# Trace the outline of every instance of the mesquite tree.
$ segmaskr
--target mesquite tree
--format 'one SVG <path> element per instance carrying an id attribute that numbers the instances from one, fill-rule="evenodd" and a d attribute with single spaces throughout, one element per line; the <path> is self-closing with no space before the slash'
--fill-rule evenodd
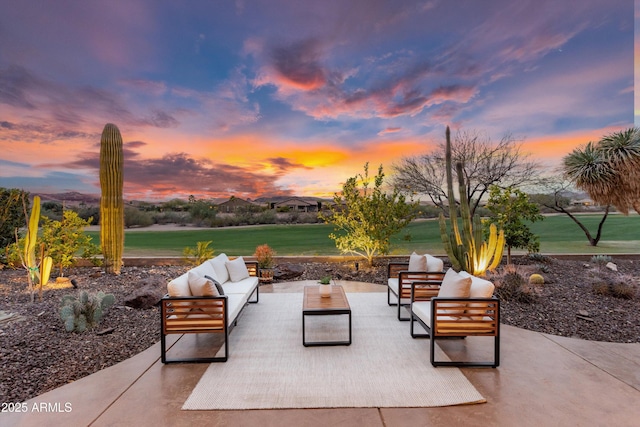
<path id="1" fill-rule="evenodd" d="M 342 194 L 334 194 L 334 204 L 329 207 L 330 214 L 326 215 L 321 214 L 320 218 L 326 222 L 334 225 L 334 231 L 329 237 L 334 240 L 338 249 L 343 253 L 352 253 L 365 257 L 371 266 L 375 255 L 388 253 L 390 245 L 390 238 L 407 226 L 416 214 L 417 203 L 408 203 L 403 195 L 396 190 L 389 194 L 385 193 L 382 188 L 384 176 L 382 165 L 379 167 L 377 175 L 371 179 L 368 173 L 368 162 L 364 167 L 364 173 L 348 179 L 343 186 Z M 369 186 L 373 180 L 373 189 Z"/>
<path id="2" fill-rule="evenodd" d="M 100 156 L 100 178 L 101 192 L 100 211 L 101 233 L 101 247 L 104 259 L 104 266 L 107 273 L 119 274 L 123 263 L 122 258 L 124 246 L 124 212 L 123 189 L 123 141 L 119 130 L 116 125 L 109 123 L 104 126 L 101 139 Z"/>

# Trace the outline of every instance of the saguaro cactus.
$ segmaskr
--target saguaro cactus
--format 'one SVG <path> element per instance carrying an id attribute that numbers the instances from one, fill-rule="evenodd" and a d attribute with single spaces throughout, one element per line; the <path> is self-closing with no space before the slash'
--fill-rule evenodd
<path id="1" fill-rule="evenodd" d="M 108 273 L 119 274 L 123 263 L 122 258 L 124 246 L 124 213 L 123 190 L 123 141 L 119 130 L 115 124 L 107 123 L 104 128 L 101 138 L 100 159 L 100 174 L 101 196 L 100 211 L 101 233 L 101 247 L 104 259 L 105 271 Z"/>
<path id="2" fill-rule="evenodd" d="M 491 223 L 488 243 L 484 241 L 482 222 L 477 214 L 471 217 L 463 169 L 463 165 L 459 161 L 456 165 L 459 186 L 460 208 L 460 220 L 462 227 L 462 234 L 458 222 L 458 217 L 453 188 L 450 130 L 447 125 L 446 132 L 446 170 L 451 230 L 447 231 L 447 224 L 442 212 L 439 217 L 441 237 L 452 266 L 456 270 L 464 270 L 473 275 L 484 275 L 487 269 L 492 270 L 496 268 L 501 260 L 504 247 L 504 230 L 498 231 L 496 225 Z"/>

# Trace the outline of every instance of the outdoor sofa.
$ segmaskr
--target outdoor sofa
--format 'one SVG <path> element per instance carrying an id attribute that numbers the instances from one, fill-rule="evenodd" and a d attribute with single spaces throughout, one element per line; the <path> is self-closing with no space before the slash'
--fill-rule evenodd
<path id="1" fill-rule="evenodd" d="M 225 362 L 229 355 L 229 346 L 228 337 L 231 329 L 237 322 L 240 314 L 247 303 L 258 303 L 259 297 L 258 263 L 254 261 L 246 261 L 241 257 L 231 260 L 224 253 L 206 261 L 167 283 L 168 293 L 161 301 L 161 363 L 188 362 Z M 224 356 L 180 358 L 167 359 L 166 336 L 170 334 L 201 334 L 210 333 L 224 335 Z M 250 298 L 255 294 L 255 299 Z"/>

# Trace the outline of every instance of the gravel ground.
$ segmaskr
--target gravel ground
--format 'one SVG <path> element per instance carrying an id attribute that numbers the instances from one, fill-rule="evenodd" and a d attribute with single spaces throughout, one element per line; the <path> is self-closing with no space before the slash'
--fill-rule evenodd
<path id="1" fill-rule="evenodd" d="M 75 289 L 46 289 L 41 300 L 31 303 L 26 288 L 25 272 L 18 270 L 0 270 L 0 359 L 2 363 L 0 374 L 0 403 L 21 402 L 115 364 L 140 352 L 159 341 L 159 310 L 156 306 L 148 309 L 135 309 L 125 306 L 123 301 L 133 290 L 147 283 L 155 283 L 160 286 L 188 269 L 184 266 L 159 266 L 155 267 L 125 267 L 119 276 L 104 275 L 96 268 L 77 268 L 69 271 L 68 276 L 75 279 L 79 288 L 94 292 L 100 291 L 115 294 L 116 304 L 109 309 L 101 323 L 93 330 L 82 333 L 66 333 L 59 317 L 58 310 L 62 296 L 77 293 Z M 546 333 L 592 340 L 616 342 L 640 342 L 640 297 L 637 292 L 640 275 L 640 260 L 614 260 L 620 272 L 614 273 L 604 268 L 598 269 L 583 261 L 548 260 L 535 262 L 522 258 L 516 268 L 523 274 L 541 273 L 547 283 L 531 289 L 535 302 L 528 303 L 501 301 L 502 323 Z M 357 272 L 353 262 L 343 263 L 303 263 L 304 273 L 298 279 L 317 279 L 329 275 L 337 279 L 354 280 L 386 284 L 386 263 L 366 269 L 361 262 Z M 594 292 L 593 283 L 601 276 L 607 276 L 610 281 L 619 278 L 633 287 L 637 296 L 630 300 L 601 295 Z M 501 277 L 492 277 L 498 283 Z"/>

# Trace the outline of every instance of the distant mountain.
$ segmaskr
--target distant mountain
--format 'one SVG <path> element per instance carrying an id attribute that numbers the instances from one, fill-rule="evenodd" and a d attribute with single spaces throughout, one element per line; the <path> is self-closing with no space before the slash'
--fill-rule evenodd
<path id="1" fill-rule="evenodd" d="M 41 198 L 42 202 L 55 202 L 59 203 L 68 204 L 78 205 L 82 203 L 89 205 L 94 205 L 100 203 L 100 196 L 96 195 L 92 195 L 84 194 L 77 192 L 65 192 L 67 193 L 44 194 L 39 194 Z"/>

